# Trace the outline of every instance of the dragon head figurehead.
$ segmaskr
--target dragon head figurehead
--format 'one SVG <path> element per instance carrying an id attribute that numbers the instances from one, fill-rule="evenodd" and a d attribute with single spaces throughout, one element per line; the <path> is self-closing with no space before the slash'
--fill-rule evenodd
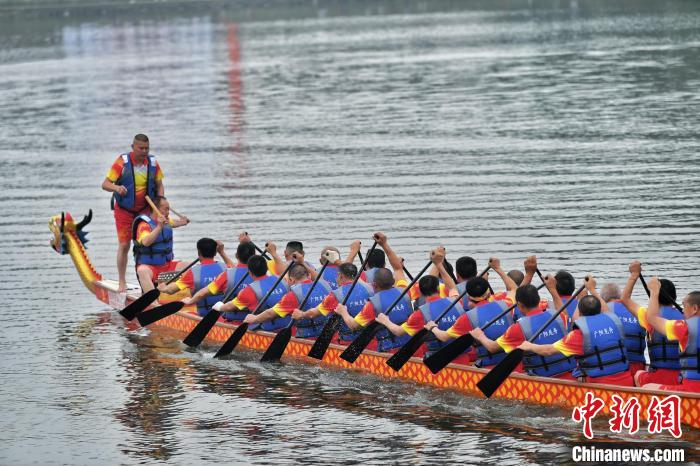
<path id="1" fill-rule="evenodd" d="M 76 237 L 84 248 L 88 241 L 86 237 L 88 233 L 82 229 L 92 220 L 92 209 L 89 212 L 80 222 L 76 224 L 70 213 L 63 212 L 59 215 L 55 215 L 49 219 L 49 228 L 52 234 L 50 241 L 50 246 L 57 252 L 61 254 L 68 254 L 68 243 L 67 239 L 69 235 Z"/>

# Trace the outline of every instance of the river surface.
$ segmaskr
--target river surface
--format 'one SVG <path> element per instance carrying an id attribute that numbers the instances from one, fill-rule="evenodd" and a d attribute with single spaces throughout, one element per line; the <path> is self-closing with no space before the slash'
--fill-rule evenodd
<path id="1" fill-rule="evenodd" d="M 469 253 L 483 267 L 491 254 L 501 258 L 506 268 L 521 267 L 524 256 L 537 253 L 542 271 L 571 270 L 579 280 L 587 273 L 624 284 L 630 260 L 641 259 L 646 274 L 672 278 L 681 296 L 700 287 L 698 278 L 700 213 L 700 1 L 323 2 L 201 3 L 60 4 L 59 2 L 0 1 L 0 261 L 4 329 L 0 343 L 0 464 L 398 463 L 489 463 L 514 465 L 571 462 L 571 448 L 584 440 L 569 410 L 484 399 L 290 361 L 274 368 L 260 364 L 256 353 L 237 350 L 228 361 L 213 361 L 211 351 L 187 351 L 176 336 L 129 330 L 84 288 L 68 259 L 49 250 L 46 220 L 64 209 L 79 218 L 93 208 L 89 253 L 98 271 L 115 279 L 116 237 L 107 194 L 99 188 L 110 165 L 138 132 L 147 133 L 165 173 L 165 189 L 173 207 L 193 220 L 176 234 L 176 256 L 194 258 L 194 242 L 203 235 L 223 239 L 233 251 L 238 231 L 247 230 L 256 242 L 302 240 L 312 260 L 326 243 L 344 249 L 356 237 L 369 245 L 371 232 L 383 229 L 411 271 L 421 268 L 431 247 L 444 243 L 450 260 Z M 688 429 L 679 444 L 662 435 L 611 436 L 604 419 L 596 423 L 596 436 L 608 445 L 679 445 L 697 462 L 699 433 Z"/>

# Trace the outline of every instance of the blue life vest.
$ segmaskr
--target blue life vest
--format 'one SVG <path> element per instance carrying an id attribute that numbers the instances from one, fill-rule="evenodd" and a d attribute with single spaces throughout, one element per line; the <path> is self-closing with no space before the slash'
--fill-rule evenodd
<path id="1" fill-rule="evenodd" d="M 138 215 L 135 219 L 132 225 L 133 249 L 134 259 L 137 265 L 141 264 L 152 265 L 163 265 L 173 260 L 173 234 L 172 227 L 166 223 L 159 234 L 154 243 L 149 246 L 145 246 L 136 241 L 136 233 L 139 222 L 147 222 L 154 231 L 158 224 L 149 217 L 145 215 Z"/>
<path id="2" fill-rule="evenodd" d="M 213 262 L 215 263 L 203 265 L 201 263 L 192 267 L 191 272 L 192 270 L 194 289 L 191 295 L 206 287 L 220 274 L 226 269 L 224 265 L 218 262 Z M 197 309 L 198 315 L 202 316 L 206 315 L 214 304 L 223 298 L 223 294 L 218 294 L 208 296 L 197 303 Z"/>
<path id="3" fill-rule="evenodd" d="M 259 304 L 263 298 L 275 283 L 279 277 L 274 275 L 269 275 L 260 280 L 255 280 L 249 285 L 253 291 Z M 260 310 L 265 310 L 271 308 L 280 301 L 289 290 L 288 284 L 282 280 L 260 308 Z M 291 320 L 291 315 L 288 315 L 283 318 L 276 315 L 273 319 L 262 323 L 260 326 L 264 331 L 274 331 L 279 330 L 287 326 Z M 252 308 L 250 311 L 253 312 Z"/>
<path id="4" fill-rule="evenodd" d="M 332 265 L 328 265 L 324 271 L 322 276 L 322 280 L 325 280 L 330 287 L 334 290 L 338 288 L 338 283 L 337 279 L 338 275 L 338 270 L 337 266 Z M 314 307 L 316 306 L 311 306 Z"/>
<path id="5" fill-rule="evenodd" d="M 622 324 L 617 316 L 611 313 L 602 313 L 591 316 L 581 316 L 574 323 L 574 328 L 579 328 L 583 336 L 584 355 L 576 356 L 577 362 L 577 367 L 573 372 L 573 376 L 578 377 L 582 376 L 593 378 L 617 374 L 629 369 L 629 363 L 624 342 L 624 330 Z"/>
<path id="6" fill-rule="evenodd" d="M 500 300 L 477 306 L 467 312 L 472 328 L 482 328 L 499 314 L 509 307 L 505 301 Z M 475 341 L 475 345 L 478 358 L 475 364 L 477 367 L 492 366 L 497 364 L 505 358 L 506 354 L 503 350 L 493 354 L 488 351 L 480 342 Z M 513 323 L 512 315 L 509 313 L 500 318 L 484 330 L 484 334 L 490 339 L 494 341 L 505 333 L 505 332 Z"/>
<path id="7" fill-rule="evenodd" d="M 327 321 L 329 316 L 323 316 L 322 314 L 313 319 L 301 319 L 296 322 L 296 337 L 303 338 L 317 338 Z M 308 299 L 301 310 L 304 311 L 317 307 L 332 290 L 331 285 L 322 279 L 320 279 Z M 291 289 L 297 300 L 300 305 L 311 286 L 311 283 L 294 284 Z"/>
<path id="8" fill-rule="evenodd" d="M 227 283 L 226 289 L 224 291 L 223 296 L 228 295 L 232 288 L 248 271 L 247 267 L 234 267 L 226 269 Z M 224 319 L 231 321 L 242 321 L 249 312 L 247 311 L 235 311 L 231 312 L 227 312 L 223 313 Z M 248 275 L 232 294 L 230 299 L 234 299 L 247 285 L 253 282 L 253 279 L 249 273 Z"/>
<path id="9" fill-rule="evenodd" d="M 439 316 L 453 301 L 449 298 L 440 298 L 431 302 L 427 302 L 419 308 L 426 324 L 430 321 L 435 321 Z M 459 317 L 465 313 L 461 305 L 458 302 L 440 321 L 436 322 L 439 329 L 446 331 L 454 324 Z M 442 342 L 433 336 L 426 344 L 427 346 L 425 357 L 429 356 L 447 344 L 449 342 Z"/>
<path id="10" fill-rule="evenodd" d="M 371 286 L 374 291 L 374 278 L 378 269 L 379 268 L 372 268 L 364 271 L 365 275 L 365 282 Z"/>
<path id="11" fill-rule="evenodd" d="M 680 370 L 679 355 L 680 351 L 677 342 L 670 342 L 659 332 L 652 332 L 651 339 L 648 343 L 650 362 L 650 366 L 654 368 L 661 368 L 675 370 Z M 685 315 L 679 311 L 672 306 L 661 306 L 659 316 L 669 320 L 683 320 Z"/>
<path id="12" fill-rule="evenodd" d="M 135 199 L 136 185 L 135 181 L 134 168 L 128 153 L 120 154 L 124 162 L 122 173 L 120 177 L 115 184 L 126 187 L 128 192 L 123 196 L 113 192 L 113 200 L 122 208 L 133 213 L 139 213 L 133 210 L 135 205 Z M 147 167 L 147 183 L 146 194 L 153 200 L 156 196 L 156 185 L 155 181 L 156 171 L 156 160 L 154 156 L 148 154 Z"/>
<path id="13" fill-rule="evenodd" d="M 393 287 L 387 290 L 383 290 L 378 292 L 369 299 L 374 309 L 375 316 L 381 313 L 386 313 L 394 302 L 405 289 Z M 398 337 L 389 331 L 385 326 L 375 335 L 378 342 L 377 350 L 381 352 L 385 352 L 402 346 L 411 338 L 409 334 Z M 391 322 L 395 324 L 400 325 L 404 323 L 412 312 L 412 308 L 410 299 L 407 292 L 388 315 Z"/>
<path id="14" fill-rule="evenodd" d="M 636 316 L 629 312 L 622 302 L 614 301 L 607 304 L 610 309 L 619 319 L 622 323 L 625 336 L 625 346 L 627 350 L 627 354 L 630 361 L 645 363 L 644 353 L 646 348 L 646 341 L 647 333 L 645 329 L 640 325 Z"/>
<path id="15" fill-rule="evenodd" d="M 683 379 L 700 381 L 700 351 L 698 351 L 700 347 L 700 317 L 694 317 L 685 321 L 688 327 L 688 341 L 684 352 L 680 354 L 679 359 Z"/>
<path id="16" fill-rule="evenodd" d="M 468 294 L 465 294 L 463 298 L 461 299 L 460 303 L 463 309 L 466 311 L 470 309 L 470 305 L 469 296 Z M 461 282 L 456 284 L 456 288 L 458 295 L 462 294 L 465 290 L 466 289 L 467 281 L 466 281 Z"/>
<path id="17" fill-rule="evenodd" d="M 369 298 L 374 295 L 372 287 L 363 281 L 358 281 L 349 298 L 346 304 L 347 309 L 350 316 L 355 317 L 362 309 Z M 339 329 L 339 340 L 347 342 L 352 342 L 361 331 L 353 331 L 343 322 L 342 322 Z M 342 303 L 344 296 L 352 285 L 348 283 L 332 291 L 339 303 Z"/>
<path id="18" fill-rule="evenodd" d="M 549 377 L 572 371 L 576 368 L 576 360 L 572 357 L 566 357 L 559 353 L 559 354 L 544 357 L 531 352 L 525 352 L 523 360 L 525 370 L 528 374 L 538 376 Z M 543 326 L 551 317 L 557 311 L 550 309 L 546 309 L 545 311 L 538 314 L 521 317 L 519 323 L 524 336 L 525 340 L 529 341 L 533 334 Z M 542 332 L 537 336 L 533 343 L 542 345 L 547 344 L 551 344 L 563 338 L 567 333 L 567 327 L 560 313 L 557 318 Z"/>

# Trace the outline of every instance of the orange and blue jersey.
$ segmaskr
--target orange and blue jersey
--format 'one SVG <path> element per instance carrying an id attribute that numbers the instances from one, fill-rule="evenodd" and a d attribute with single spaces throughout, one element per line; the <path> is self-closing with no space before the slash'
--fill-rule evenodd
<path id="1" fill-rule="evenodd" d="M 651 339 L 647 343 L 651 367 L 658 368 L 676 370 L 680 370 L 679 355 L 680 352 L 677 344 L 669 341 L 666 337 L 658 332 L 654 332 L 653 328 L 649 323 L 647 317 L 647 308 L 640 307 L 637 314 L 640 325 L 646 329 Z M 672 306 L 661 306 L 659 313 L 660 317 L 669 320 L 684 320 L 683 314 Z"/>
<path id="2" fill-rule="evenodd" d="M 115 198 L 118 205 L 128 210 L 139 212 L 143 210 L 146 206 L 145 196 L 149 190 L 152 198 L 155 194 L 155 187 L 148 185 L 150 170 L 150 177 L 152 181 L 161 182 L 164 178 L 163 173 L 158 163 L 153 156 L 147 156 L 142 164 L 135 165 L 134 160 L 133 153 L 120 155 L 111 166 L 107 174 L 106 178 L 113 183 L 126 186 L 128 190 L 133 190 L 133 192 L 128 192 L 124 198 L 115 194 Z M 125 166 L 127 169 L 125 173 Z"/>

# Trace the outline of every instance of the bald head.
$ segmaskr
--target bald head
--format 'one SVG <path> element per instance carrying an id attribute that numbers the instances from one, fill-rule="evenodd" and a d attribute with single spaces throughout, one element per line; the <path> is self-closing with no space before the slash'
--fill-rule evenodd
<path id="1" fill-rule="evenodd" d="M 374 283 L 375 289 L 380 291 L 387 290 L 393 287 L 394 283 L 394 278 L 391 272 L 386 268 L 377 268 L 374 277 Z"/>
<path id="2" fill-rule="evenodd" d="M 610 282 L 611 283 L 605 283 L 602 287 L 600 293 L 601 298 L 607 303 L 613 300 L 621 299 L 621 293 L 620 289 L 618 285 Z"/>
<path id="3" fill-rule="evenodd" d="M 507 275 L 515 282 L 517 286 L 521 285 L 524 279 L 524 275 L 523 272 L 514 269 L 508 272 Z"/>

